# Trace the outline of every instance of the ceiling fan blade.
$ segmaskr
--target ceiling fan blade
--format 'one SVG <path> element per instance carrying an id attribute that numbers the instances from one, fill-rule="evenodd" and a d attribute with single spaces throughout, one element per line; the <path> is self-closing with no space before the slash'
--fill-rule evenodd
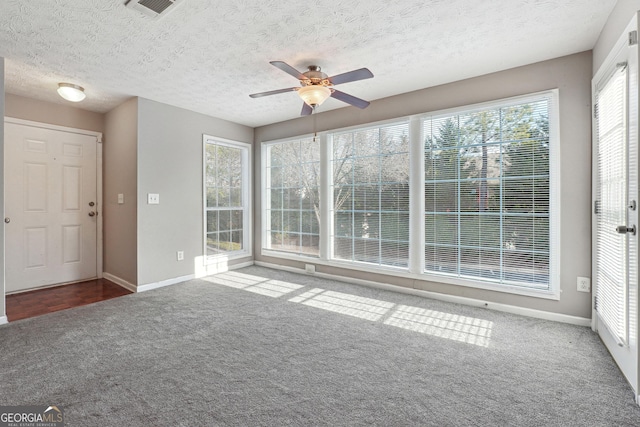
<path id="1" fill-rule="evenodd" d="M 362 69 L 355 70 L 341 74 L 333 76 L 328 78 L 330 82 L 334 85 L 366 79 L 374 77 L 370 70 L 366 68 L 360 68 Z"/>
<path id="2" fill-rule="evenodd" d="M 270 64 L 291 75 L 299 80 L 305 80 L 308 78 L 291 66 L 282 61 L 270 61 Z"/>
<path id="3" fill-rule="evenodd" d="M 303 103 L 302 111 L 301 112 L 301 116 L 304 116 L 311 115 L 313 111 L 313 108 L 306 103 Z"/>
<path id="4" fill-rule="evenodd" d="M 370 102 L 364 100 L 356 97 L 334 89 L 332 91 L 331 97 L 347 103 L 356 107 L 363 109 L 369 106 Z"/>
<path id="5" fill-rule="evenodd" d="M 264 92 L 252 94 L 248 95 L 252 98 L 256 98 L 287 92 L 294 91 L 298 89 L 297 87 L 291 87 L 293 88 L 288 88 L 275 90 Z"/>

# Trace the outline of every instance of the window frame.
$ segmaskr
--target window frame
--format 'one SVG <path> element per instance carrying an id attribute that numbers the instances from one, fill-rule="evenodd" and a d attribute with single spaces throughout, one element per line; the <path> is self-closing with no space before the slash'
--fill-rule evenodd
<path id="1" fill-rule="evenodd" d="M 378 159 L 399 154 L 406 154 L 410 160 L 413 144 L 411 138 L 410 121 L 405 118 L 372 123 L 366 125 L 334 130 L 328 133 L 328 141 L 326 145 L 329 149 L 329 192 L 330 196 L 329 215 L 332 226 L 328 228 L 329 234 L 325 237 L 329 242 L 330 250 L 327 259 L 336 263 L 360 265 L 364 269 L 371 267 L 379 269 L 389 269 L 393 271 L 409 271 L 411 260 L 411 247 L 412 243 L 410 226 L 411 222 L 411 210 L 406 211 L 409 216 L 407 229 L 408 233 L 406 266 L 383 263 L 381 254 L 378 263 L 336 257 L 335 250 L 335 242 L 337 237 L 336 232 L 334 227 L 336 218 L 336 210 L 334 204 L 334 196 L 335 182 L 333 182 L 334 172 L 333 144 L 335 136 L 363 132 L 374 131 L 378 132 L 378 137 L 383 129 L 398 127 L 406 127 L 408 141 L 407 152 L 379 154 L 375 156 L 367 156 L 351 155 L 347 156 L 357 159 L 374 157 Z M 408 185 L 409 203 L 411 198 L 411 160 L 407 166 L 407 177 L 406 184 Z M 386 242 L 393 242 L 381 235 L 371 241 L 376 241 L 379 247 Z M 346 186 L 360 187 L 364 185 L 355 181 Z M 364 238 L 352 236 L 345 236 L 355 242 Z M 379 206 L 378 213 L 389 212 Z M 356 212 L 349 209 L 340 209 L 344 212 Z M 397 210 L 398 215 L 405 212 Z M 403 243 L 401 240 L 396 243 Z"/>
<path id="2" fill-rule="evenodd" d="M 202 153 L 202 177 L 203 229 L 202 252 L 205 265 L 209 265 L 219 263 L 221 259 L 229 260 L 246 257 L 252 254 L 253 229 L 252 202 L 251 196 L 252 192 L 251 168 L 252 144 L 203 134 Z M 207 166 L 206 164 L 207 156 L 206 152 L 207 144 L 212 144 L 241 150 L 242 160 L 242 188 L 241 192 L 242 198 L 243 231 L 242 239 L 243 249 L 224 253 L 209 255 L 207 249 L 207 212 L 217 210 L 218 209 L 207 206 Z"/>
<path id="3" fill-rule="evenodd" d="M 556 300 L 560 300 L 560 221 L 561 217 L 560 208 L 560 143 L 559 92 L 558 88 L 538 92 L 442 110 L 417 116 L 421 127 L 424 120 L 436 119 L 458 114 L 472 113 L 490 109 L 502 108 L 539 101 L 547 96 L 549 103 L 549 247 L 549 289 L 537 289 L 504 283 L 498 283 L 424 272 L 424 261 L 420 263 L 421 278 L 430 281 L 515 294 Z M 421 213 L 422 218 L 425 214 L 423 202 Z M 420 134 L 420 140 L 424 142 L 424 135 Z M 420 176 L 424 182 L 424 169 Z M 424 163 L 420 166 L 424 168 Z"/>
<path id="4" fill-rule="evenodd" d="M 269 149 L 275 145 L 291 143 L 300 143 L 307 140 L 314 139 L 314 135 L 304 135 L 302 136 L 265 142 L 261 143 L 261 216 L 262 220 L 261 235 L 261 254 L 268 256 L 272 256 L 284 258 L 292 257 L 292 259 L 307 259 L 315 263 L 318 260 L 322 258 L 322 247 L 320 246 L 318 255 L 308 254 L 298 252 L 273 249 L 270 246 L 271 239 L 269 234 L 271 221 L 271 197 L 270 193 L 271 185 L 271 178 L 268 172 L 271 168 L 270 166 Z M 317 224 L 319 228 L 318 235 L 319 240 L 322 240 L 321 224 Z M 320 140 L 316 135 L 320 151 L 322 147 Z M 321 193 L 322 183 L 321 181 L 318 186 L 319 193 Z M 319 170 L 322 170 L 322 161 L 320 161 Z M 320 210 L 322 211 L 322 203 L 320 200 Z M 321 158 L 323 153 L 320 153 Z M 322 194 L 320 195 L 322 201 Z"/>
<path id="5" fill-rule="evenodd" d="M 265 215 L 268 199 L 266 192 L 266 145 L 308 138 L 314 135 L 310 134 L 261 142 L 261 167 L 262 181 L 261 188 L 262 234 L 261 255 L 271 257 L 363 272 L 372 272 L 426 282 L 439 283 L 559 301 L 561 292 L 560 277 L 561 230 L 560 181 L 560 137 L 559 92 L 558 88 L 450 108 L 329 130 L 316 133 L 321 146 L 320 210 L 321 214 L 320 233 L 320 257 L 316 258 L 269 250 L 265 245 L 266 232 Z M 424 192 L 424 136 L 422 130 L 424 120 L 494 108 L 511 106 L 539 100 L 548 96 L 549 105 L 549 289 L 537 289 L 487 281 L 433 274 L 424 271 L 425 254 L 424 217 L 425 213 Z M 332 173 L 321 173 L 332 170 L 332 138 L 334 134 L 387 126 L 409 121 L 409 137 L 410 163 L 409 167 L 410 205 L 409 225 L 410 229 L 408 268 L 333 259 L 333 190 Z M 417 201 L 415 195 L 420 195 Z"/>

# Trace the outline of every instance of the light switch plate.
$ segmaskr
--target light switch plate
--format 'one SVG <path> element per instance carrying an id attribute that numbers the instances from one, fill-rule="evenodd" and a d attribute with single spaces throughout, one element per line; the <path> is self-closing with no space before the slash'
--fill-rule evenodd
<path id="1" fill-rule="evenodd" d="M 120 193 L 119 193 L 117 197 L 118 197 L 117 200 L 118 204 L 124 204 L 124 194 Z"/>
<path id="2" fill-rule="evenodd" d="M 159 204 L 159 194 L 157 193 L 148 193 L 148 204 Z"/>

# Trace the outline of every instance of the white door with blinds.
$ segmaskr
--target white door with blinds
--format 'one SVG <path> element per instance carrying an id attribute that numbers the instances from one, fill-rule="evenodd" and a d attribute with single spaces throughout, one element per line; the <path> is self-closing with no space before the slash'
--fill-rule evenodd
<path id="1" fill-rule="evenodd" d="M 593 81 L 594 95 L 594 222 L 594 326 L 634 390 L 638 391 L 637 297 L 638 277 L 637 273 L 638 259 L 638 102 L 637 45 L 629 43 L 627 34 L 636 28 L 630 28 Z"/>

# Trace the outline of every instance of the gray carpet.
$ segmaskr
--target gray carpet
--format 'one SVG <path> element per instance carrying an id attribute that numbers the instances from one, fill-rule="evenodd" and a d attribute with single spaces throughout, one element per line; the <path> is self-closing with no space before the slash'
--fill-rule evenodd
<path id="1" fill-rule="evenodd" d="M 640 426 L 640 408 L 634 403 L 632 391 L 596 335 L 590 329 L 485 310 L 267 269 L 255 266 L 202 279 L 12 323 L 0 327 L 0 405 L 34 404 L 63 406 L 69 426 L 311 426 L 316 425 L 443 426 Z"/>

